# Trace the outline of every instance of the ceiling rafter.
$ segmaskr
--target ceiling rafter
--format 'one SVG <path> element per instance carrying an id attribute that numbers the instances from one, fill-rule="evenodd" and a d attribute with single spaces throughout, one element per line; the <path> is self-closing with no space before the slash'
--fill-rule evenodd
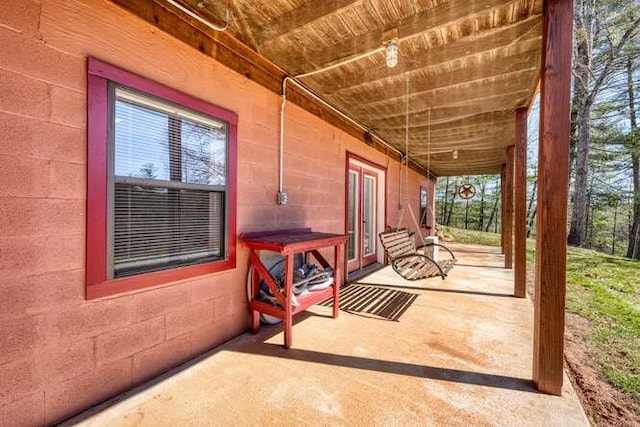
<path id="1" fill-rule="evenodd" d="M 464 109 L 456 109 L 460 116 L 454 116 L 450 114 L 442 122 L 438 123 L 437 119 L 434 120 L 433 115 L 430 123 L 431 129 L 447 129 L 454 128 L 458 126 L 473 125 L 486 125 L 501 122 L 513 129 L 515 125 L 514 113 L 510 110 L 502 111 L 480 111 L 480 107 L 469 108 L 465 107 Z M 383 127 L 374 129 L 382 136 L 387 135 Z M 397 118 L 393 124 L 395 128 L 401 128 L 402 125 Z M 427 126 L 427 121 L 422 121 L 422 125 Z M 379 122 L 376 124 L 384 125 L 384 122 Z"/>
<path id="2" fill-rule="evenodd" d="M 380 47 L 386 32 L 394 29 L 400 42 L 421 35 L 426 31 L 445 26 L 453 23 L 462 19 L 468 19 L 479 14 L 489 12 L 494 8 L 500 6 L 505 6 L 504 0 L 476 0 L 472 2 L 468 0 L 451 0 L 404 19 L 399 22 L 390 24 L 384 28 L 376 28 L 366 33 L 335 44 L 315 49 L 308 49 L 304 54 L 287 54 L 285 66 L 295 74 L 300 74 L 322 68 L 336 61 L 341 61 L 350 57 L 365 53 Z M 279 49 L 275 48 L 264 48 L 263 53 L 277 57 Z"/>
<path id="3" fill-rule="evenodd" d="M 409 152 L 412 157 L 419 156 L 424 156 L 431 152 L 447 151 L 468 149 L 471 150 L 489 149 L 497 147 L 505 148 L 513 144 L 514 137 L 503 133 L 502 134 L 492 135 L 470 139 L 454 139 L 444 142 L 433 142 L 429 144 L 416 144 L 414 140 L 409 140 Z"/>
<path id="4" fill-rule="evenodd" d="M 494 93 L 488 96 L 478 93 L 478 98 L 470 98 L 468 102 L 463 101 L 457 102 L 450 102 L 449 105 L 434 107 L 429 104 L 410 107 L 409 112 L 409 123 L 420 123 L 427 124 L 432 120 L 453 117 L 484 113 L 505 109 L 508 104 L 510 110 L 519 107 L 518 103 L 524 96 L 528 94 L 528 89 L 511 92 L 504 92 Z M 405 122 L 405 115 L 404 106 L 400 106 L 396 111 L 384 112 L 376 112 L 366 115 L 353 115 L 368 123 L 376 122 L 379 125 L 391 123 Z"/>
<path id="5" fill-rule="evenodd" d="M 409 136 L 409 141 L 425 141 L 425 145 L 441 145 L 447 143 L 459 141 L 466 141 L 470 143 L 473 141 L 480 141 L 492 138 L 497 139 L 507 137 L 511 137 L 513 133 L 511 130 L 506 130 L 503 128 L 499 128 L 491 131 L 481 132 L 476 132 L 458 133 L 447 135 L 436 136 L 430 135 L 426 132 Z M 404 135 L 400 135 L 401 132 L 397 131 L 398 136 L 404 137 Z"/>
<path id="6" fill-rule="evenodd" d="M 452 144 L 468 144 L 469 146 L 476 145 L 482 146 L 486 142 L 492 142 L 504 140 L 513 140 L 513 137 L 510 132 L 504 130 L 501 132 L 489 133 L 485 134 L 481 134 L 471 137 L 450 137 L 438 139 L 432 139 L 430 143 L 415 144 L 415 151 L 424 153 L 429 148 L 440 147 L 444 146 L 447 147 Z M 428 138 L 417 138 L 409 139 L 409 142 L 416 141 L 420 141 L 422 142 Z"/>
<path id="7" fill-rule="evenodd" d="M 520 89 L 532 80 L 537 71 L 536 67 L 510 72 L 468 81 L 454 85 L 423 90 L 415 87 L 409 83 L 411 92 L 408 97 L 403 94 L 369 102 L 364 101 L 361 97 L 355 96 L 351 98 L 358 104 L 357 108 L 350 111 L 355 114 L 363 111 L 388 107 L 399 107 L 404 108 L 408 100 L 410 106 L 427 106 L 437 104 L 443 106 L 453 105 L 460 101 L 466 101 L 479 98 L 476 94 L 484 93 L 495 94 L 498 90 L 502 93 L 509 93 L 516 89 Z M 336 98 L 330 97 L 331 102 L 337 102 Z"/>
<path id="8" fill-rule="evenodd" d="M 436 168 L 434 168 L 434 174 L 439 177 L 456 176 L 464 175 L 466 173 L 461 173 L 461 167 L 459 162 L 455 162 L 452 166 L 448 167 L 440 166 L 440 165 Z M 501 169 L 502 161 L 501 162 L 493 164 L 478 166 L 477 165 L 473 168 L 471 173 L 475 175 L 497 175 L 501 173 Z"/>
<path id="9" fill-rule="evenodd" d="M 454 42 L 429 49 L 421 48 L 411 55 L 417 59 L 401 58 L 397 66 L 390 70 L 383 61 L 376 65 L 367 64 L 366 69 L 359 73 L 351 73 L 348 79 L 336 78 L 337 73 L 329 72 L 309 77 L 307 82 L 311 86 L 321 83 L 325 94 L 329 95 L 342 91 L 351 91 L 378 82 L 386 84 L 386 80 L 395 78 L 407 72 L 427 71 L 446 63 L 460 59 L 494 52 L 498 55 L 509 56 L 504 53 L 505 49 L 511 46 L 515 39 L 521 38 L 521 52 L 529 52 L 539 49 L 541 22 L 539 16 L 534 16 L 507 26 L 485 31 L 476 35 L 460 39 Z"/>
<path id="10" fill-rule="evenodd" d="M 490 165 L 498 163 L 497 159 L 504 155 L 504 149 L 489 149 L 485 150 L 458 150 L 458 154 L 457 159 L 453 159 L 450 152 L 443 152 L 434 154 L 430 157 L 432 161 L 445 161 L 443 162 L 451 161 L 452 164 L 463 162 L 468 166 L 477 165 Z M 458 169 L 461 167 L 458 163 Z"/>
<path id="11" fill-rule="evenodd" d="M 364 0 L 312 0 L 299 7 L 289 11 L 268 21 L 265 25 L 255 30 L 256 38 L 259 47 L 270 45 L 278 39 L 298 29 L 316 21 L 339 12 L 362 2 Z"/>
<path id="12" fill-rule="evenodd" d="M 244 16 L 240 11 L 236 0 L 228 0 L 228 5 L 231 11 L 231 15 L 232 15 L 243 38 L 246 44 L 253 49 L 257 49 L 257 42 L 254 35 L 250 25 Z"/>
<path id="13" fill-rule="evenodd" d="M 426 74 L 418 76 L 411 76 L 409 82 L 412 95 L 416 92 L 422 92 L 456 86 L 491 78 L 498 78 L 507 74 L 512 75 L 525 72 L 535 71 L 539 69 L 531 64 L 531 52 L 526 52 L 507 57 L 486 66 L 467 66 L 442 75 L 432 74 Z M 359 103 L 368 104 L 380 102 L 380 97 L 371 90 L 367 91 L 360 86 L 359 90 L 346 90 L 335 92 L 327 97 L 330 99 L 335 96 L 346 97 L 356 97 Z M 405 95 L 405 80 L 399 77 L 384 83 L 384 91 L 387 96 L 386 100 L 402 97 Z"/>
<path id="14" fill-rule="evenodd" d="M 462 125 L 450 127 L 449 125 L 436 127 L 437 124 L 422 123 L 408 127 L 411 132 L 425 132 L 429 131 L 431 135 L 450 134 L 471 134 L 489 129 L 498 128 L 503 128 L 514 121 L 512 118 L 497 121 L 485 122 L 481 123 Z M 378 130 L 394 132 L 392 131 L 405 132 L 405 126 L 400 127 L 391 127 Z"/>

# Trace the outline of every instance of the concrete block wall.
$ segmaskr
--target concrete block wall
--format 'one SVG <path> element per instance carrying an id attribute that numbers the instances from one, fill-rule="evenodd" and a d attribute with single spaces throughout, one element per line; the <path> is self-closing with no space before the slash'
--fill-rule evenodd
<path id="1" fill-rule="evenodd" d="M 279 97 L 104 0 L 21 0 L 0 7 L 0 271 L 0 425 L 39 425 L 61 420 L 155 376 L 247 330 L 248 320 L 246 293 L 247 250 L 238 245 L 237 269 L 169 284 L 165 287 L 94 301 L 85 301 L 86 177 L 86 56 L 92 56 L 239 113 L 237 232 L 306 226 L 322 231 L 344 233 L 345 153 L 351 152 L 388 168 L 388 224 L 396 224 L 399 164 L 294 105 L 287 105 L 286 128 L 285 189 L 289 194 L 290 206 L 281 207 L 274 204 L 278 187 Z M 412 171 L 410 177 L 412 200 L 417 210 L 419 186 L 428 182 Z"/>

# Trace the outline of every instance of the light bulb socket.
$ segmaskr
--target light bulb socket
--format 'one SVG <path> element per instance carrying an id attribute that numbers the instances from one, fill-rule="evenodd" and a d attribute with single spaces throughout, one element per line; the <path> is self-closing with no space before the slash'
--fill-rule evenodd
<path id="1" fill-rule="evenodd" d="M 399 50 L 398 45 L 396 40 L 391 40 L 385 44 L 386 64 L 388 68 L 392 68 L 396 66 L 398 62 L 398 58 Z"/>

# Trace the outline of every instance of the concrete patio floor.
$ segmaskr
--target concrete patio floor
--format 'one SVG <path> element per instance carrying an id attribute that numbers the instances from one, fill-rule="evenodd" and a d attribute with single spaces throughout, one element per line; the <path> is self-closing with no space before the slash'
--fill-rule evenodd
<path id="1" fill-rule="evenodd" d="M 512 298 L 512 271 L 501 268 L 503 257 L 497 248 L 450 244 L 460 260 L 445 282 L 438 278 L 413 282 L 405 281 L 387 267 L 351 284 L 362 288 L 387 286 L 408 301 L 397 322 L 357 310 L 357 304 L 352 304 L 352 312 L 341 311 L 337 320 L 330 317 L 330 307 L 316 306 L 296 318 L 293 330 L 293 348 L 285 351 L 280 325 L 263 327 L 258 335 L 245 334 L 217 348 L 193 362 L 166 374 L 154 381 L 76 417 L 67 423 L 96 426 L 222 425 L 553 425 L 580 426 L 588 423 L 574 391 L 566 377 L 562 398 L 537 393 L 531 381 L 533 316 L 531 300 Z"/>

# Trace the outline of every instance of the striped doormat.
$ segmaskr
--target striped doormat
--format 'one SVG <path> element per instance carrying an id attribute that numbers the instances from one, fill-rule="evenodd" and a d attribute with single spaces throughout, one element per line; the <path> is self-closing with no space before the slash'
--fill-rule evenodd
<path id="1" fill-rule="evenodd" d="M 405 312 L 419 295 L 407 292 L 374 286 L 365 286 L 353 284 L 345 287 L 340 290 L 340 309 L 346 312 L 394 321 L 398 321 Z M 333 306 L 333 297 L 320 303 L 319 305 L 328 307 Z"/>

